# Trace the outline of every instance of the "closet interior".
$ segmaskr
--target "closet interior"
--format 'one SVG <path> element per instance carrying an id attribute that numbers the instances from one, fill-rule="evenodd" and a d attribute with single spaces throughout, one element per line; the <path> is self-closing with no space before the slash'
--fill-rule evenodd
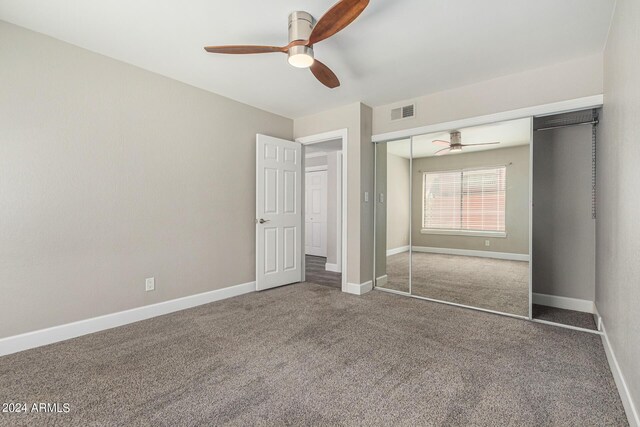
<path id="1" fill-rule="evenodd" d="M 599 321 L 594 310 L 595 291 L 596 195 L 596 148 L 599 111 L 595 109 L 535 118 L 533 138 L 532 275 L 533 304 L 532 309 L 532 319 L 557 323 L 590 330 L 599 330 Z"/>

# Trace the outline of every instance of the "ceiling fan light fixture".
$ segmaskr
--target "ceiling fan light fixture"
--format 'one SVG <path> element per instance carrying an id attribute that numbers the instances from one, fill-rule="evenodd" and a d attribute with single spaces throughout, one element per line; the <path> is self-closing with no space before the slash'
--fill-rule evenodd
<path id="1" fill-rule="evenodd" d="M 294 46 L 289 49 L 288 56 L 288 60 L 289 64 L 295 67 L 300 68 L 309 68 L 314 62 L 313 48 L 303 45 Z"/>
<path id="2" fill-rule="evenodd" d="M 316 22 L 312 15 L 303 11 L 294 11 L 289 16 L 288 25 L 289 43 L 284 46 L 240 45 L 205 46 L 205 51 L 217 54 L 236 54 L 288 53 L 288 64 L 300 68 L 309 68 L 314 77 L 327 88 L 333 89 L 340 86 L 340 81 L 332 70 L 320 61 L 314 59 L 313 45 L 330 37 L 341 31 L 357 18 L 369 4 L 369 0 L 339 0 Z"/>

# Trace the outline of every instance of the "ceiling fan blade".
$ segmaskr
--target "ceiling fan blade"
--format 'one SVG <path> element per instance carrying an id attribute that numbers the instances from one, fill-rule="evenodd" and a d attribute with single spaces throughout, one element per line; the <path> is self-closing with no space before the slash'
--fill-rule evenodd
<path id="1" fill-rule="evenodd" d="M 318 21 L 313 29 L 309 38 L 308 44 L 312 45 L 334 35 L 343 29 L 356 19 L 368 5 L 369 0 L 341 0 L 329 9 Z"/>
<path id="2" fill-rule="evenodd" d="M 286 47 L 265 46 L 247 45 L 228 45 L 226 46 L 208 46 L 204 48 L 207 52 L 211 53 L 230 54 L 244 54 L 275 53 L 286 53 L 287 49 Z"/>
<path id="3" fill-rule="evenodd" d="M 439 140 L 433 140 L 432 143 L 436 145 L 443 146 L 450 146 L 451 143 L 449 141 Z"/>
<path id="4" fill-rule="evenodd" d="M 333 89 L 341 85 L 340 84 L 339 80 L 335 74 L 325 65 L 321 62 L 315 59 L 310 69 L 314 76 L 323 84 L 329 88 Z"/>
<path id="5" fill-rule="evenodd" d="M 491 143 L 486 143 L 468 144 L 461 144 L 462 147 L 471 146 L 476 146 L 491 145 L 498 144 L 501 142 L 489 142 Z"/>
<path id="6" fill-rule="evenodd" d="M 450 147 L 439 150 L 433 154 L 436 156 L 440 156 L 446 154 L 451 151 L 451 149 Z"/>

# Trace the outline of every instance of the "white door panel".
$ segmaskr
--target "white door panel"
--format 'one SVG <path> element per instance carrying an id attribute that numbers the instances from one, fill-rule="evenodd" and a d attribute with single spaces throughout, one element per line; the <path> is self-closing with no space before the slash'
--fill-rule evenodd
<path id="1" fill-rule="evenodd" d="M 305 180 L 305 253 L 309 255 L 327 257 L 327 171 L 306 172 Z"/>
<path id="2" fill-rule="evenodd" d="M 300 190 L 302 177 L 300 144 L 294 142 L 257 134 L 256 180 L 256 289 L 261 290 L 301 281 L 302 277 L 302 266 L 300 252 L 302 241 L 301 229 L 302 225 L 302 216 Z"/>

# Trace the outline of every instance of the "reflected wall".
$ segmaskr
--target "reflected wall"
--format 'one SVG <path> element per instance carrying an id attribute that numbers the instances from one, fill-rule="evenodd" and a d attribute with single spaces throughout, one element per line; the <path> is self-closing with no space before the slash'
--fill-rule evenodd
<path id="1" fill-rule="evenodd" d="M 409 247 L 411 238 L 410 231 L 410 140 L 403 140 L 376 145 L 376 275 L 376 286 L 397 291 L 410 292 L 410 269 L 409 265 L 410 259 Z"/>

